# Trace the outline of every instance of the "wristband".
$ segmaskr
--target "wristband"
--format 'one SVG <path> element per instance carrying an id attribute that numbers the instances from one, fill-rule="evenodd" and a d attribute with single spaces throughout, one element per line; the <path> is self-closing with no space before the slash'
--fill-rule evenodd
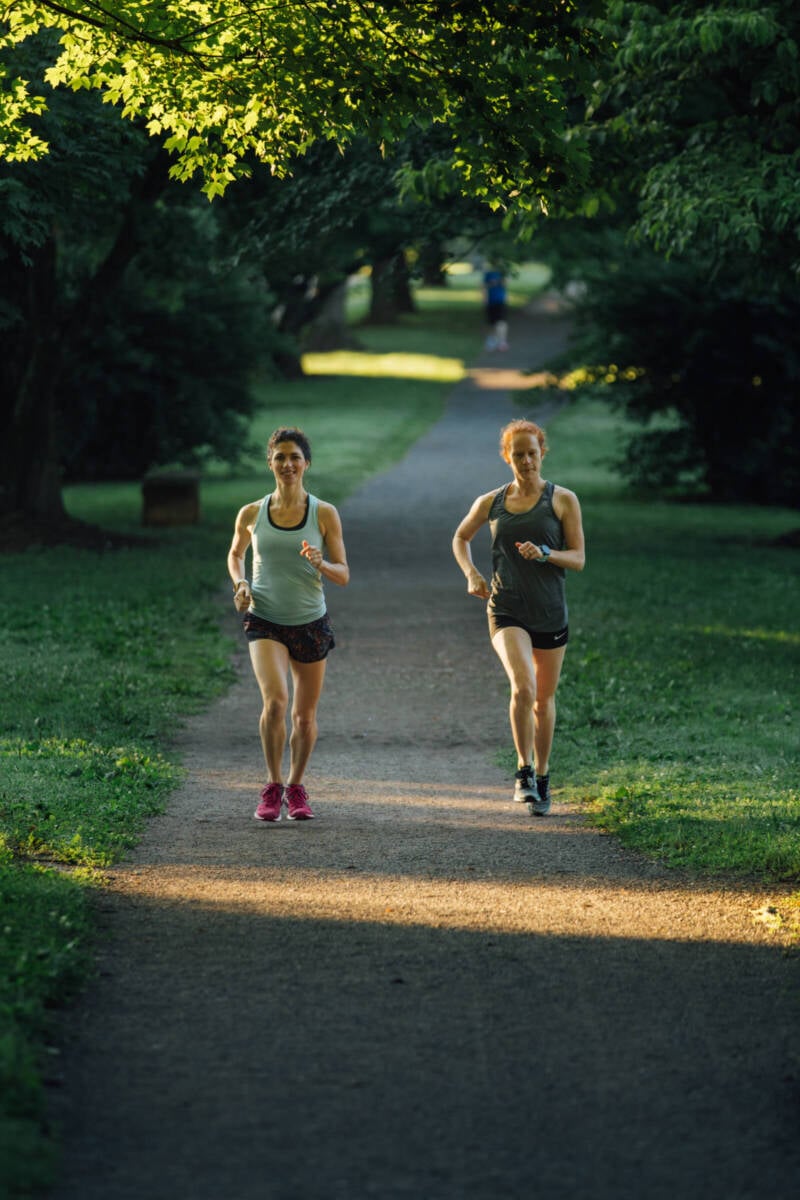
<path id="1" fill-rule="evenodd" d="M 234 585 L 233 589 L 234 595 L 238 592 L 239 588 L 244 584 L 249 587 L 247 579 L 241 579 Z"/>
<path id="2" fill-rule="evenodd" d="M 535 560 L 540 565 L 547 563 L 551 552 L 550 547 L 545 544 L 541 544 L 540 548 L 541 552 L 541 557 Z"/>

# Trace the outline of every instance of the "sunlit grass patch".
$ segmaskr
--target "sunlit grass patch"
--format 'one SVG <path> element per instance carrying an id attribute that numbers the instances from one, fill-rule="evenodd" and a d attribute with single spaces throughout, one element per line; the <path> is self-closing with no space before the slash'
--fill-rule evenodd
<path id="1" fill-rule="evenodd" d="M 302 357 L 303 369 L 307 375 L 343 375 L 360 377 L 413 379 L 449 383 L 458 382 L 466 373 L 463 361 L 430 355 L 410 354 L 372 354 L 363 352 L 342 350 L 323 353 L 307 353 Z"/>
<path id="2" fill-rule="evenodd" d="M 600 774 L 598 784 L 581 795 L 588 802 L 593 821 L 605 830 L 618 835 L 644 852 L 675 866 L 757 876 L 776 880 L 800 878 L 800 794 L 787 785 L 782 773 L 742 775 L 742 771 L 718 762 L 705 762 L 702 767 L 664 766 L 626 764 Z"/>
<path id="3" fill-rule="evenodd" d="M 41 859 L 98 868 L 108 866 L 139 839 L 145 817 L 160 810 L 166 796 L 182 776 L 181 770 L 157 752 L 146 752 L 130 747 L 107 747 L 79 738 L 49 738 L 38 740 L 17 738 L 0 740 L 0 835 L 6 848 L 20 858 Z"/>

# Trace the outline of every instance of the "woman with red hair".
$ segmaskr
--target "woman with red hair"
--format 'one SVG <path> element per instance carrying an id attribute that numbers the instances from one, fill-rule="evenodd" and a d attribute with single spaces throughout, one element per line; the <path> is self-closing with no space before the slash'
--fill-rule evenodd
<path id="1" fill-rule="evenodd" d="M 542 478 L 542 462 L 547 449 L 543 429 L 529 420 L 514 420 L 501 431 L 500 453 L 513 475 L 512 481 L 477 498 L 453 537 L 453 553 L 466 578 L 468 594 L 487 601 L 490 638 L 511 685 L 510 724 L 517 755 L 514 800 L 526 803 L 531 814 L 544 817 L 550 809 L 550 756 L 554 734 L 556 710 L 555 698 L 569 634 L 565 586 L 565 571 L 584 569 L 585 553 L 580 505 L 574 492 Z M 470 543 L 479 529 L 488 522 L 491 534 L 492 576 L 490 585 L 473 562 Z"/>

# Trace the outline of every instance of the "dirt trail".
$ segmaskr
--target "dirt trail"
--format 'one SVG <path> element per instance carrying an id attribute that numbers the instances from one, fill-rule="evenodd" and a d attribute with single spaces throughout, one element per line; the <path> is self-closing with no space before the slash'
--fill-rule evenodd
<path id="1" fill-rule="evenodd" d="M 558 802 L 547 820 L 533 820 L 509 801 L 510 785 L 493 764 L 493 751 L 507 740 L 504 680 L 489 647 L 481 604 L 469 600 L 448 549 L 452 529 L 473 496 L 505 479 L 496 449 L 498 427 L 513 414 L 508 393 L 514 367 L 539 366 L 565 336 L 561 321 L 541 311 L 514 319 L 511 354 L 455 389 L 446 415 L 397 467 L 364 487 L 341 509 L 354 580 L 346 591 L 327 590 L 339 644 L 331 658 L 309 788 L 319 820 L 266 827 L 251 820 L 260 782 L 256 689 L 240 652 L 240 682 L 211 711 L 191 721 L 179 740 L 190 778 L 101 896 L 106 930 L 98 980 L 69 1024 L 65 1085 L 52 1099 L 66 1138 L 63 1174 L 51 1200 L 494 1200 L 499 1197 L 795 1200 L 798 1189 L 798 991 L 800 964 L 752 914 L 764 896 L 694 883 L 624 852 Z"/>

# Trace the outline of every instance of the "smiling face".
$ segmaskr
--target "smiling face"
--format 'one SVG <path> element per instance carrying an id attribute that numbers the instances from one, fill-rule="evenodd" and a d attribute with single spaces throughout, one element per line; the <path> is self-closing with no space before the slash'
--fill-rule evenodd
<path id="1" fill-rule="evenodd" d="M 278 484 L 291 485 L 301 483 L 306 470 L 309 464 L 300 445 L 293 441 L 287 440 L 276 443 L 271 449 L 268 464 L 273 473 Z"/>

